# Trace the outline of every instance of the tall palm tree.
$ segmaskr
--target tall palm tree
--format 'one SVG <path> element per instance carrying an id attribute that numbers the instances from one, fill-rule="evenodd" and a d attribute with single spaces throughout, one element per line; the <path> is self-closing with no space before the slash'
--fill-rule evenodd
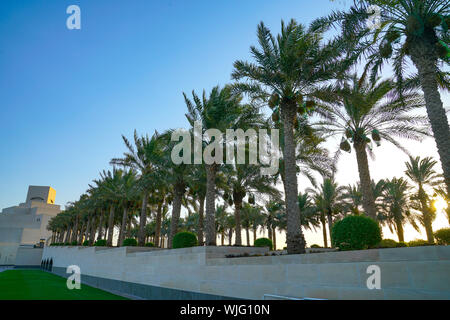
<path id="1" fill-rule="evenodd" d="M 376 207 L 371 182 L 367 153 L 373 155 L 372 140 L 378 145 L 382 139 L 392 144 L 407 153 L 409 153 L 396 138 L 406 138 L 419 141 L 429 133 L 424 125 L 428 122 L 424 117 L 411 115 L 407 112 L 422 106 L 422 98 L 414 92 L 406 92 L 401 96 L 395 89 L 395 83 L 388 79 L 371 83 L 367 79 L 367 73 L 363 73 L 359 78 L 355 73 L 350 80 L 336 85 L 333 90 L 336 94 L 334 103 L 326 103 L 322 108 L 327 110 L 326 119 L 315 124 L 331 135 L 342 135 L 340 149 L 351 153 L 351 145 L 353 146 L 356 156 L 363 200 L 363 207 L 366 215 L 376 220 Z"/>
<path id="2" fill-rule="evenodd" d="M 411 207 L 409 196 L 410 187 L 405 179 L 401 178 L 393 178 L 386 181 L 383 193 L 383 202 L 380 220 L 381 220 L 382 224 L 387 224 L 391 232 L 395 230 L 398 236 L 399 242 L 404 242 L 404 232 L 403 225 L 407 219 L 417 230 L 417 227 L 414 221 L 414 216 L 410 213 Z"/>
<path id="3" fill-rule="evenodd" d="M 235 61 L 232 76 L 234 80 L 248 80 L 235 85 L 236 90 L 249 94 L 253 100 L 268 103 L 270 107 L 274 108 L 274 117 L 282 117 L 284 144 L 283 152 L 285 179 L 284 185 L 288 220 L 287 229 L 287 247 L 290 254 L 305 252 L 305 241 L 300 225 L 300 215 L 297 200 L 298 193 L 296 160 L 294 136 L 294 126 L 297 112 L 305 113 L 305 108 L 312 110 L 313 100 L 324 95 L 318 87 L 322 82 L 334 78 L 349 66 L 338 62 L 341 54 L 339 41 L 333 41 L 326 44 L 322 43 L 322 29 L 311 30 L 292 20 L 286 24 L 282 21 L 281 32 L 277 37 L 273 36 L 268 28 L 261 22 L 258 27 L 258 36 L 259 48 L 252 46 L 250 49 L 255 62 Z"/>
<path id="4" fill-rule="evenodd" d="M 433 169 L 437 163 L 433 158 L 427 157 L 422 159 L 419 157 L 410 157 L 408 162 L 405 163 L 407 169 L 406 169 L 405 173 L 410 180 L 417 186 L 417 193 L 413 198 L 418 201 L 419 206 L 415 207 L 422 213 L 421 221 L 426 230 L 427 238 L 429 243 L 434 243 L 434 237 L 432 227 L 432 223 L 435 218 L 436 210 L 432 205 L 431 200 L 425 189 L 427 187 L 437 187 L 441 182 L 441 176 Z"/>
<path id="5" fill-rule="evenodd" d="M 450 36 L 449 32 L 450 22 L 450 2 L 443 0 L 406 0 L 396 1 L 374 0 L 355 0 L 353 5 L 349 12 L 335 12 L 326 18 L 318 19 L 315 24 L 322 27 L 325 25 L 339 23 L 343 28 L 343 34 L 350 43 L 348 47 L 349 51 L 365 52 L 374 77 L 380 71 L 383 64 L 387 63 L 393 66 L 399 86 L 407 86 L 408 82 L 404 77 L 408 57 L 411 59 L 418 72 L 414 82 L 421 86 L 425 96 L 426 108 L 442 165 L 448 194 L 450 194 L 450 131 L 448 119 L 439 92 L 439 87 L 449 90 L 450 86 L 449 74 L 443 71 L 450 61 Z M 379 27 L 367 29 L 368 9 L 372 5 L 379 6 L 381 14 Z"/>
<path id="6" fill-rule="evenodd" d="M 210 148 L 221 145 L 223 146 L 226 142 L 222 133 L 229 129 L 235 129 L 245 127 L 245 123 L 241 122 L 247 118 L 241 116 L 249 109 L 241 104 L 242 96 L 238 94 L 233 93 L 230 86 L 226 86 L 222 88 L 216 86 L 211 91 L 207 97 L 205 90 L 201 98 L 193 91 L 191 100 L 183 93 L 188 111 L 186 116 L 192 128 L 195 128 L 197 122 L 201 123 L 202 130 L 200 139 L 202 144 L 200 147 L 203 155 L 207 150 L 211 151 L 210 154 L 213 159 L 208 160 L 204 159 L 206 175 L 206 245 L 216 245 L 215 220 L 216 176 L 223 162 L 223 155 L 212 153 L 216 150 Z M 210 129 L 214 129 L 217 134 L 215 137 L 211 137 L 205 132 Z"/>
<path id="7" fill-rule="evenodd" d="M 150 138 L 148 136 L 138 137 L 136 130 L 134 133 L 134 147 L 126 137 L 122 135 L 123 140 L 128 151 L 124 153 L 123 158 L 113 158 L 110 163 L 114 165 L 118 165 L 132 168 L 139 173 L 139 185 L 142 191 L 142 203 L 139 224 L 139 229 L 138 242 L 139 246 L 145 246 L 145 225 L 147 221 L 147 208 L 148 198 L 150 191 L 154 186 L 159 177 L 157 173 L 158 168 L 162 154 L 161 141 L 157 132 Z"/>

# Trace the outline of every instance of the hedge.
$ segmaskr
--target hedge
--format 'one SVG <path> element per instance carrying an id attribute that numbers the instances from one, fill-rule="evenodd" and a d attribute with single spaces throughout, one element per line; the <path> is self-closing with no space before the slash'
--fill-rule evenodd
<path id="1" fill-rule="evenodd" d="M 180 232 L 175 235 L 173 239 L 172 246 L 173 249 L 180 248 L 192 247 L 197 246 L 198 243 L 196 235 L 194 233 L 185 231 L 186 232 Z"/>
<path id="2" fill-rule="evenodd" d="M 256 247 L 269 247 L 270 250 L 274 249 L 273 248 L 273 244 L 271 240 L 267 238 L 259 238 L 255 240 L 254 245 Z"/>
<path id="3" fill-rule="evenodd" d="M 333 245 L 341 250 L 358 250 L 367 249 L 376 245 L 381 242 L 381 230 L 378 224 L 370 218 L 365 216 L 360 215 L 358 216 L 348 216 L 334 224 L 332 228 L 332 232 L 331 236 Z"/>

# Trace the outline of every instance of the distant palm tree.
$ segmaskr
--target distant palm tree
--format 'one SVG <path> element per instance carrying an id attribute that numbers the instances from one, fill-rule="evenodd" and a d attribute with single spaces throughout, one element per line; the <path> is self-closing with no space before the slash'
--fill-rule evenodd
<path id="1" fill-rule="evenodd" d="M 392 233 L 394 229 L 398 236 L 399 242 L 404 242 L 404 233 L 403 226 L 406 220 L 407 220 L 413 225 L 416 230 L 418 229 L 414 221 L 414 216 L 410 213 L 411 205 L 409 195 L 410 187 L 405 179 L 401 178 L 393 178 L 386 181 L 383 193 L 383 203 L 380 217 L 380 221 L 388 226 Z"/>
<path id="2" fill-rule="evenodd" d="M 425 118 L 420 116 L 409 115 L 408 112 L 423 106 L 421 96 L 413 92 L 400 95 L 395 91 L 395 83 L 389 79 L 371 83 L 366 80 L 368 74 L 364 73 L 359 77 L 355 74 L 351 76 L 351 80 L 335 86 L 333 90 L 336 94 L 334 102 L 325 104 L 322 109 L 327 109 L 328 114 L 323 113 L 326 119 L 315 124 L 331 135 L 342 135 L 340 149 L 351 153 L 351 143 L 355 150 L 363 199 L 363 207 L 366 215 L 376 220 L 376 207 L 371 182 L 367 153 L 373 154 L 371 143 L 372 139 L 378 146 L 381 140 L 385 140 L 407 153 L 407 151 L 396 138 L 406 138 L 419 141 L 426 136 L 428 131 L 425 126 L 427 122 Z"/>
<path id="3" fill-rule="evenodd" d="M 192 92 L 192 101 L 184 94 L 185 102 L 188 109 L 186 116 L 192 128 L 194 128 L 195 122 L 198 121 L 202 124 L 202 137 L 196 137 L 201 139 L 202 143 L 201 150 L 203 154 L 203 149 L 220 145 L 224 146 L 226 142 L 222 133 L 229 129 L 243 128 L 247 125 L 242 121 L 247 119 L 241 115 L 247 113 L 247 106 L 241 105 L 242 96 L 238 94 L 233 93 L 230 86 L 226 86 L 222 88 L 217 86 L 213 88 L 208 97 L 204 91 L 201 98 L 194 92 Z M 223 156 L 214 152 L 212 164 L 207 158 L 205 162 L 206 178 L 206 245 L 216 245 L 215 223 L 216 176 L 223 161 Z M 215 140 L 205 133 L 210 129 L 215 129 L 218 135 Z"/>
<path id="4" fill-rule="evenodd" d="M 419 157 L 410 157 L 408 162 L 405 163 L 407 169 L 406 169 L 405 173 L 410 180 L 417 186 L 417 194 L 412 198 L 418 202 L 416 208 L 422 213 L 420 220 L 426 231 L 427 237 L 429 243 L 434 243 L 434 237 L 432 227 L 432 223 L 436 215 L 436 210 L 432 205 L 430 198 L 425 190 L 426 187 L 437 187 L 442 182 L 441 179 L 442 176 L 435 171 L 434 168 L 437 163 L 433 158 L 427 157 L 422 159 Z"/>
<path id="5" fill-rule="evenodd" d="M 228 194 L 225 200 L 230 201 L 234 204 L 235 212 L 235 225 L 236 237 L 235 244 L 239 246 L 242 244 L 241 235 L 241 211 L 244 198 L 247 196 L 249 202 L 253 204 L 255 203 L 255 194 L 263 195 L 267 195 L 280 198 L 279 191 L 272 183 L 272 180 L 270 176 L 265 176 L 261 174 L 261 165 L 237 164 L 233 168 L 225 172 L 226 174 L 226 183 L 230 190 L 230 194 Z"/>
<path id="6" fill-rule="evenodd" d="M 158 179 L 157 171 L 162 155 L 162 150 L 161 141 L 157 132 L 150 138 L 148 136 L 138 137 L 136 130 L 134 133 L 134 147 L 124 135 L 122 137 L 128 151 L 124 153 L 123 158 L 113 158 L 110 163 L 114 165 L 126 166 L 132 168 L 139 173 L 139 186 L 142 191 L 142 203 L 140 216 L 138 242 L 139 246 L 145 246 L 145 225 L 147 221 L 147 209 L 148 197 L 151 189 L 153 189 Z"/>
<path id="7" fill-rule="evenodd" d="M 334 178 L 335 177 L 324 177 L 323 182 L 319 187 L 319 189 L 307 189 L 307 193 L 308 192 L 312 194 L 316 204 L 321 212 L 327 217 L 328 223 L 329 234 L 331 238 L 333 223 L 333 216 L 339 214 L 342 210 L 342 202 L 344 187 L 338 185 Z"/>

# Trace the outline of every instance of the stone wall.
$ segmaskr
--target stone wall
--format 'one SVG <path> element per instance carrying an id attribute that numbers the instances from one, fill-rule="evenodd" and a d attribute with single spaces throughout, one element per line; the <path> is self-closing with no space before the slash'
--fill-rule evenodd
<path id="1" fill-rule="evenodd" d="M 265 295 L 276 295 L 297 298 L 338 299 L 450 299 L 450 246 L 419 247 L 340 252 L 330 252 L 283 256 L 263 256 L 267 252 L 266 248 L 202 247 L 168 250 L 126 247 L 119 248 L 83 247 L 48 247 L 44 249 L 43 259 L 52 258 L 54 271 L 61 275 L 65 275 L 65 268 L 70 265 L 79 265 L 82 273 L 82 281 L 104 289 L 113 289 L 145 298 L 154 299 L 168 299 L 176 297 L 183 299 L 206 299 L 231 297 L 246 299 L 263 299 Z M 368 278 L 367 269 L 371 264 L 379 266 L 381 273 L 381 289 L 368 290 L 366 283 Z M 256 253 L 262 256 L 242 258 L 225 258 L 225 254 L 242 254 L 243 252 Z"/>

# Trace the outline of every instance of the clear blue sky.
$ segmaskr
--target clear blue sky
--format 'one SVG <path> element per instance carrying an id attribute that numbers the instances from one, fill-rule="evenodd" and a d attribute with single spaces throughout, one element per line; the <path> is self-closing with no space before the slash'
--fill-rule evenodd
<path id="1" fill-rule="evenodd" d="M 1 0 L 0 5 L 0 134 L 0 209 L 24 201 L 28 185 L 50 185 L 57 190 L 56 203 L 61 204 L 77 199 L 92 179 L 97 177 L 100 170 L 107 168 L 110 158 L 122 155 L 124 148 L 120 134 L 131 136 L 135 128 L 141 133 L 186 126 L 185 113 L 182 91 L 200 90 L 229 82 L 234 60 L 249 57 L 249 46 L 256 41 L 256 26 L 262 20 L 278 33 L 281 19 L 295 18 L 304 23 L 343 5 L 323 0 L 312 2 L 304 0 L 229 0 L 213 1 L 85 0 L 81 1 L 69 0 Z M 66 25 L 66 7 L 75 3 L 81 7 L 81 30 L 67 30 Z"/>

